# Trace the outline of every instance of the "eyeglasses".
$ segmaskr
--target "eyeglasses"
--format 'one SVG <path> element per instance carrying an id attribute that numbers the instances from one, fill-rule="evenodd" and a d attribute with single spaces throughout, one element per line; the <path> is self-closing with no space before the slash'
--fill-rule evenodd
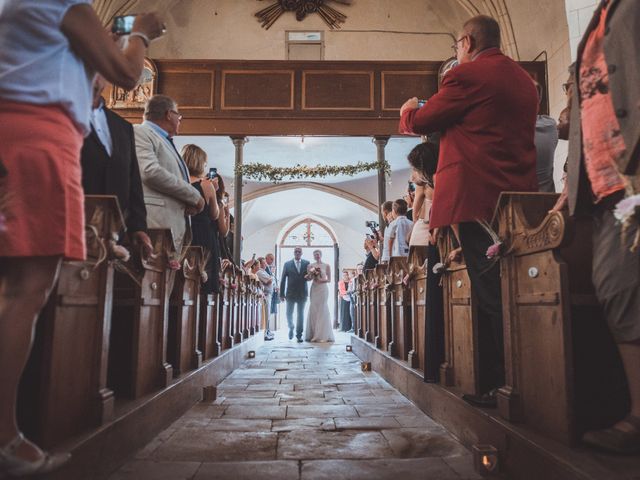
<path id="1" fill-rule="evenodd" d="M 176 116 L 177 114 L 178 120 L 181 120 L 183 117 L 183 115 L 182 115 L 178 112 L 174 110 L 169 110 L 169 112 L 174 113 Z"/>
<path id="2" fill-rule="evenodd" d="M 464 35 L 459 39 L 457 39 L 453 45 L 451 47 L 455 53 L 456 52 L 458 51 L 458 44 L 468 37 L 468 35 Z"/>
<path id="3" fill-rule="evenodd" d="M 569 93 L 570 90 L 573 84 L 573 82 L 568 82 L 563 84 L 562 85 L 563 92 L 566 94 Z"/>

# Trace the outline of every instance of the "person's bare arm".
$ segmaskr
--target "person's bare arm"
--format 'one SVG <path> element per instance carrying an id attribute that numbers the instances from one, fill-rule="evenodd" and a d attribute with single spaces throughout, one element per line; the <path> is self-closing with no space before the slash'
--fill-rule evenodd
<path id="1" fill-rule="evenodd" d="M 416 185 L 415 196 L 413 206 L 413 222 L 416 223 L 422 219 L 422 209 L 424 204 L 425 198 L 425 193 L 424 188 L 426 187 L 420 185 Z"/>
<path id="2" fill-rule="evenodd" d="M 220 234 L 225 238 L 228 234 L 230 229 L 229 214 L 228 205 L 223 205 L 222 209 L 218 218 L 218 227 Z"/>
<path id="3" fill-rule="evenodd" d="M 217 201 L 215 189 L 211 181 L 207 180 L 203 180 L 201 184 L 202 186 L 205 198 L 208 203 L 209 207 L 209 216 L 211 220 L 216 221 L 218 220 L 220 213 L 219 207 Z"/>
<path id="4" fill-rule="evenodd" d="M 69 8 L 63 19 L 60 27 L 62 32 L 68 39 L 72 48 L 89 68 L 100 73 L 106 80 L 128 90 L 134 88 L 138 82 L 142 73 L 144 58 L 146 51 L 146 46 L 140 37 L 130 37 L 127 48 L 122 52 L 112 39 L 102 25 L 91 5 L 85 4 L 80 4 Z M 132 31 L 144 34 L 151 40 L 161 36 L 163 29 L 162 21 L 156 13 L 138 14 L 134 23 Z"/>

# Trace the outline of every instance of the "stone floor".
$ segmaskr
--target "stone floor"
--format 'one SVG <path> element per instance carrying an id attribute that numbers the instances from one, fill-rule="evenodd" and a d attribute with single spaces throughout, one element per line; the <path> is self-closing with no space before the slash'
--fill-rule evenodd
<path id="1" fill-rule="evenodd" d="M 215 402 L 198 404 L 153 440 L 130 461 L 111 476 L 109 480 L 210 480 L 217 479 L 250 480 L 327 479 L 395 479 L 399 480 L 428 479 L 439 480 L 480 478 L 473 472 L 471 454 L 449 434 L 375 373 L 362 373 L 359 358 L 344 349 L 350 338 L 345 334 L 338 334 L 335 344 L 299 344 L 288 341 L 280 331 L 275 341 L 265 343 L 256 353 L 256 359 L 249 359 L 218 386 L 218 397 Z"/>

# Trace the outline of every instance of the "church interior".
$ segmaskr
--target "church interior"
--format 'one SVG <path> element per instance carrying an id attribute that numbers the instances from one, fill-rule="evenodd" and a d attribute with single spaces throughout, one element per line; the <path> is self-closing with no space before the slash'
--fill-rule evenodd
<path id="1" fill-rule="evenodd" d="M 108 78 L 101 105 L 137 128 L 151 118 L 150 100 L 157 95 L 172 100 L 180 129 L 166 138 L 192 174 L 186 152 L 195 145 L 207 159 L 202 168 L 226 188 L 226 197 L 211 201 L 227 212 L 227 233 L 216 255 L 196 243 L 196 216 L 187 209 L 185 241 L 179 240 L 173 228 L 148 224 L 149 252 L 122 233 L 131 229 L 128 210 L 117 193 L 84 191 L 84 259 L 65 256 L 42 308 L 36 312 L 31 348 L 16 391 L 16 429 L 45 452 L 71 454 L 59 467 L 38 470 L 11 460 L 21 452 L 14 441 L 3 448 L 10 401 L 0 400 L 0 478 L 39 477 L 46 480 L 375 479 L 640 480 L 640 423 L 637 386 L 638 336 L 623 344 L 607 327 L 611 303 L 600 294 L 596 264 L 606 263 L 594 245 L 602 219 L 555 209 L 571 181 L 571 144 L 583 142 L 574 123 L 589 135 L 573 98 L 571 134 L 557 138 L 549 154 L 549 189 L 500 188 L 488 219 L 479 222 L 499 252 L 490 266 L 499 285 L 501 381 L 488 393 L 487 306 L 458 220 L 430 230 L 431 243 L 407 245 L 407 251 L 367 268 L 368 240 L 386 247 L 384 203 L 405 202 L 415 186 L 412 152 L 434 139 L 430 133 L 404 131 L 407 99 L 425 99 L 412 121 L 449 87 L 453 72 L 462 79 L 465 66 L 455 60 L 467 20 L 480 16 L 492 18 L 500 30 L 500 51 L 539 86 L 537 116 L 553 120 L 553 129 L 568 108 L 568 88 L 581 94 L 582 84 L 568 79 L 600 14 L 610 8 L 612 30 L 625 28 L 616 12 L 625 8 L 640 18 L 634 0 L 94 0 L 88 3 L 107 30 L 121 17 L 155 11 L 162 20 L 162 34 L 145 46 L 142 77 L 127 88 Z M 278 289 L 299 248 L 311 263 L 318 251 L 329 268 L 327 306 L 336 339 L 321 344 L 293 338 L 291 299 Z M 11 322 L 8 273 L 17 254 L 3 252 L 2 234 L 13 232 L 10 213 L 4 229 L 3 177 L 0 167 L 0 272 L 0 324 Z M 447 176 L 441 164 L 464 144 L 446 129 L 441 129 L 433 208 Z M 136 146 L 148 217 L 170 203 L 150 198 L 146 182 L 151 169 Z M 603 451 L 584 439 L 593 431 L 616 432 L 620 452 Z M 638 84 L 637 33 L 628 37 L 626 78 Z M 0 121 L 10 99 L 3 84 L 8 55 L 0 54 Z M 621 123 L 640 113 L 640 100 L 630 112 L 614 111 Z M 3 17 L 15 7 L 0 5 L 0 39 L 5 39 Z M 271 278 L 266 285 L 257 272 L 265 261 Z M 495 140 L 496 150 L 508 149 L 511 141 Z M 638 265 L 620 262 L 619 270 L 638 270 Z M 482 147 L 470 140 L 472 159 Z M 485 177 L 470 175 L 468 181 L 480 184 Z M 484 246 L 481 261 L 494 258 Z M 0 390 L 10 382 L 0 373 Z M 215 275 L 216 290 L 205 289 Z M 208 271 L 213 254 L 218 266 Z M 623 178 L 636 178 L 630 167 Z"/>

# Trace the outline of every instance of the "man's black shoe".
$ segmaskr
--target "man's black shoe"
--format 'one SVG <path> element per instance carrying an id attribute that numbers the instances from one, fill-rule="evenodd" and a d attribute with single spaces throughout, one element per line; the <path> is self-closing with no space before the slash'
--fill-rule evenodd
<path id="1" fill-rule="evenodd" d="M 462 397 L 463 400 L 471 405 L 482 408 L 497 408 L 497 390 L 492 390 L 491 392 L 484 394 L 479 395 L 469 394 L 464 394 Z"/>
<path id="2" fill-rule="evenodd" d="M 297 341 L 299 343 L 303 343 L 303 339 L 302 338 L 298 338 Z"/>

